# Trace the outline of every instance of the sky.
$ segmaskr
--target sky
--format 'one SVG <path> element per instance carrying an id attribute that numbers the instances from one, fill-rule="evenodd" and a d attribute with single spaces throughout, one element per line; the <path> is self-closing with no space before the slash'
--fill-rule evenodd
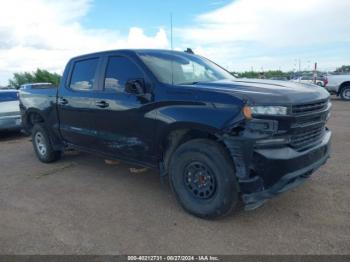
<path id="1" fill-rule="evenodd" d="M 320 69 L 330 71 L 344 64 L 350 64 L 350 0 L 344 0 L 146 0 L 59 0 L 0 0 L 0 85 L 6 85 L 14 72 L 33 71 L 38 67 L 61 74 L 69 58 L 86 53 L 105 50 L 125 48 L 152 48 L 171 49 L 170 14 L 173 18 L 173 47 L 177 50 L 183 50 L 190 46 L 196 53 L 205 56 L 232 71 L 297 70 L 300 66 L 302 70 L 311 69 L 315 61 Z"/>

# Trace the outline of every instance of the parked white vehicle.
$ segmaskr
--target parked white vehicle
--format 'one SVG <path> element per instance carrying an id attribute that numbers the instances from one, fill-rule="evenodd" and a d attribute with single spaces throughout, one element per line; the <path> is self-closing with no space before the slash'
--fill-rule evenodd
<path id="1" fill-rule="evenodd" d="M 293 79 L 290 81 L 304 83 L 309 84 L 316 84 L 316 85 L 324 87 L 326 84 L 325 80 L 319 77 L 317 77 L 316 82 L 317 83 L 314 83 L 314 81 L 313 76 L 302 76 L 295 79 Z"/>
<path id="2" fill-rule="evenodd" d="M 18 92 L 17 90 L 0 90 L 0 130 L 17 130 L 21 129 L 21 118 L 19 105 Z"/>
<path id="3" fill-rule="evenodd" d="M 330 74 L 327 75 L 328 83 L 325 88 L 332 94 L 336 94 L 336 95 L 341 97 L 343 100 L 350 101 L 350 74 L 338 74 L 336 75 Z"/>

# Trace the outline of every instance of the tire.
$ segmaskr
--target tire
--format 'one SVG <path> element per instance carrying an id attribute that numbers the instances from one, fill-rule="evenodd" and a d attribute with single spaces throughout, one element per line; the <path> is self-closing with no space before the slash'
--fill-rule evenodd
<path id="1" fill-rule="evenodd" d="M 350 85 L 348 85 L 346 86 L 341 89 L 340 96 L 343 100 L 348 101 L 350 101 Z"/>
<path id="2" fill-rule="evenodd" d="M 41 162 L 46 163 L 50 163 L 56 161 L 61 158 L 62 152 L 53 150 L 53 148 L 51 142 L 49 138 L 49 134 L 46 128 L 41 124 L 35 124 L 32 130 L 32 141 L 34 149 L 35 152 L 37 157 Z"/>
<path id="3" fill-rule="evenodd" d="M 188 212 L 200 218 L 212 219 L 223 216 L 231 212 L 237 206 L 239 197 L 238 192 L 238 184 L 235 176 L 235 172 L 232 161 L 228 154 L 222 146 L 214 141 L 203 139 L 195 139 L 181 145 L 172 155 L 169 166 L 169 176 L 170 184 L 181 206 Z"/>

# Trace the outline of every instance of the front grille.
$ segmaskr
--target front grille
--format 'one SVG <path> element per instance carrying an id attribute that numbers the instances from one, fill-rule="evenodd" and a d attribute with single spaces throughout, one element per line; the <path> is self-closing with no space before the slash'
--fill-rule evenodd
<path id="1" fill-rule="evenodd" d="M 321 140 L 325 132 L 325 126 L 328 113 L 326 110 L 328 106 L 328 100 L 324 100 L 316 102 L 296 105 L 292 105 L 292 112 L 295 117 L 295 124 L 291 135 L 290 146 L 300 151 L 308 148 L 314 145 Z"/>
<path id="2" fill-rule="evenodd" d="M 297 118 L 296 121 L 297 125 L 301 126 L 306 125 L 308 125 L 312 123 L 317 123 L 325 120 L 325 117 L 322 115 L 316 115 L 318 116 L 313 116 L 301 117 Z"/>
<path id="3" fill-rule="evenodd" d="M 327 106 L 328 100 L 325 100 L 317 102 L 304 104 L 294 105 L 292 107 L 292 112 L 294 115 L 298 115 L 303 114 L 317 112 L 327 108 Z"/>
<path id="4" fill-rule="evenodd" d="M 299 129 L 298 128 L 292 136 L 291 135 L 291 140 L 290 145 L 294 148 L 299 149 L 303 149 L 310 146 L 315 144 L 316 143 L 323 137 L 325 129 L 324 123 L 320 123 L 322 124 L 315 125 L 311 127 Z"/>

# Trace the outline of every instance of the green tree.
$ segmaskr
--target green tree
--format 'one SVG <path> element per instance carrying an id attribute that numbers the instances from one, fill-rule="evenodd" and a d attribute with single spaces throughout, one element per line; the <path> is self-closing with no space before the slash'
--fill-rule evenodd
<path id="1" fill-rule="evenodd" d="M 14 73 L 13 78 L 9 80 L 9 85 L 14 87 L 18 89 L 22 85 L 27 83 L 31 83 L 44 82 L 51 83 L 56 86 L 58 86 L 60 81 L 61 77 L 59 74 L 55 73 L 50 73 L 49 71 L 42 69 L 37 69 L 36 71 L 32 72 L 30 72 Z"/>
<path id="2" fill-rule="evenodd" d="M 291 74 L 291 72 L 283 72 L 279 70 L 271 70 L 267 71 L 261 72 L 254 71 L 250 71 L 235 73 L 234 71 L 233 74 L 240 76 L 238 77 L 247 78 L 264 78 L 268 79 L 274 77 L 286 77 L 288 78 Z"/>
<path id="3" fill-rule="evenodd" d="M 238 76 L 244 78 L 259 78 L 260 74 L 259 72 L 251 71 L 246 71 L 248 72 L 243 72 L 237 73 Z"/>
<path id="4" fill-rule="evenodd" d="M 350 65 L 342 65 L 342 66 L 336 69 L 335 72 L 350 72 Z"/>

